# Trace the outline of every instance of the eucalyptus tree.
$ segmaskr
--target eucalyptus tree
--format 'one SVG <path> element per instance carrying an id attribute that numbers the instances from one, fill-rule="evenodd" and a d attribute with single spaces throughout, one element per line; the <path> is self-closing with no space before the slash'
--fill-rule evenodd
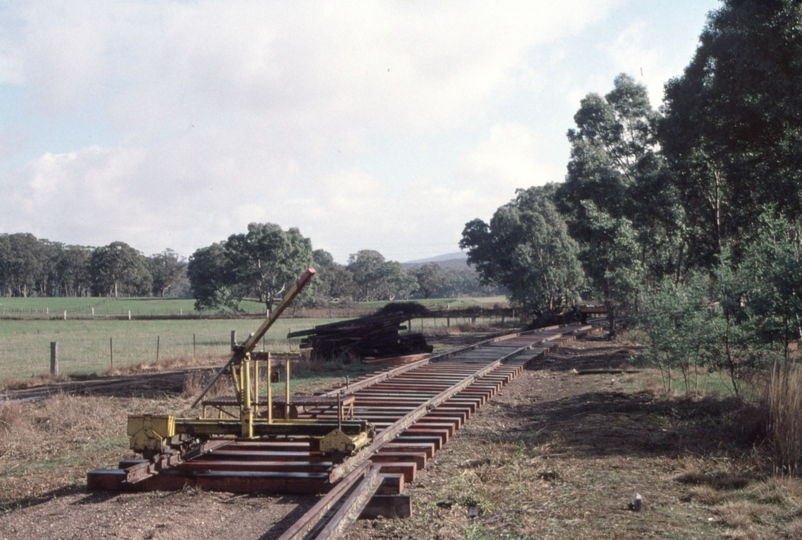
<path id="1" fill-rule="evenodd" d="M 321 249 L 313 250 L 313 260 L 314 266 L 317 271 L 318 281 L 318 287 L 315 292 L 316 297 L 320 303 L 325 303 L 331 301 L 344 301 L 351 300 L 356 293 L 356 287 L 353 279 L 353 275 L 342 265 L 335 262 L 333 256 L 328 252 Z"/>
<path id="2" fill-rule="evenodd" d="M 661 143 L 670 162 L 692 234 L 694 256 L 703 264 L 712 266 L 718 253 L 726 246 L 734 247 L 747 234 L 760 214 L 768 207 L 787 219 L 802 215 L 802 5 L 796 0 L 725 0 L 722 8 L 712 13 L 701 35 L 695 55 L 681 77 L 673 79 L 666 85 L 665 118 L 661 125 Z"/>
<path id="3" fill-rule="evenodd" d="M 312 247 L 310 239 L 302 236 L 298 228 L 290 228 L 284 232 L 279 225 L 273 224 L 250 223 L 247 233 L 231 235 L 224 244 L 224 252 L 238 283 L 264 303 L 268 314 L 272 311 L 273 305 L 295 282 L 312 263 Z"/>
<path id="4" fill-rule="evenodd" d="M 42 260 L 45 254 L 42 243 L 33 235 L 29 233 L 14 233 L 0 236 L 0 270 L 5 284 L 6 294 L 15 296 L 26 297 L 36 292 L 37 283 L 41 285 L 40 270 L 43 266 L 49 266 Z"/>
<path id="5" fill-rule="evenodd" d="M 140 296 L 146 295 L 150 292 L 152 284 L 152 277 L 147 266 L 147 261 L 144 255 L 124 242 L 116 241 L 106 246 L 95 248 L 89 258 L 88 266 L 93 294 L 99 296 L 105 295 L 117 297 L 121 294 Z"/>
<path id="6" fill-rule="evenodd" d="M 357 299 L 361 301 L 393 300 L 399 297 L 406 297 L 415 289 L 416 281 L 413 277 L 409 276 L 400 263 L 393 261 L 386 261 L 383 255 L 377 251 L 365 249 L 350 255 L 346 269 L 353 275 L 353 279 L 357 292 Z"/>
<path id="7" fill-rule="evenodd" d="M 162 253 L 155 254 L 148 258 L 148 266 L 152 276 L 153 281 L 152 286 L 152 295 L 157 296 L 164 297 L 168 290 L 176 285 L 186 272 L 187 264 L 186 260 L 171 249 L 167 248 Z"/>
<path id="8" fill-rule="evenodd" d="M 516 198 L 496 211 L 488 224 L 480 219 L 475 219 L 465 225 L 459 247 L 468 250 L 468 263 L 475 267 L 483 283 L 506 287 L 510 292 L 510 298 L 513 303 L 522 307 L 532 316 L 538 318 L 551 316 L 560 308 L 576 299 L 583 279 L 581 266 L 577 258 L 579 249 L 577 243 L 569 236 L 566 223 L 552 202 L 555 185 L 518 190 Z"/>
<path id="9" fill-rule="evenodd" d="M 440 265 L 435 262 L 430 262 L 421 265 L 410 270 L 410 273 L 417 283 L 417 287 L 416 291 L 424 296 L 424 299 L 427 299 L 439 289 L 445 287 L 448 283 L 448 277 Z"/>
<path id="10" fill-rule="evenodd" d="M 92 252 L 92 248 L 84 246 L 72 245 L 66 245 L 57 264 L 57 271 L 59 282 L 59 289 L 62 296 L 83 296 L 87 294 L 91 291 L 91 282 L 88 269 L 88 265 Z"/>
<path id="11" fill-rule="evenodd" d="M 659 114 L 652 109 L 645 87 L 623 73 L 615 78 L 613 90 L 603 97 L 595 93 L 587 94 L 574 118 L 577 127 L 568 131 L 571 153 L 566 180 L 556 191 L 555 198 L 558 208 L 566 217 L 571 236 L 580 244 L 580 256 L 590 282 L 607 306 L 611 324 L 614 329 L 616 312 L 623 307 L 637 305 L 638 294 L 647 283 L 658 283 L 666 273 L 681 277 L 685 244 L 681 208 L 678 204 L 673 184 L 669 180 L 656 136 Z"/>

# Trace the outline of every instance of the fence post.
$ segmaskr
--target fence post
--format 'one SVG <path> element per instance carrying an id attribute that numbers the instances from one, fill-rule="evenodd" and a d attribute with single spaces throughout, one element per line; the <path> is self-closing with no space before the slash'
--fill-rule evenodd
<path id="1" fill-rule="evenodd" d="M 196 335 L 197 334 L 193 333 L 193 358 L 196 358 Z"/>
<path id="2" fill-rule="evenodd" d="M 129 321 L 133 319 L 132 318 L 131 310 L 129 310 L 128 313 L 128 319 Z"/>
<path id="3" fill-rule="evenodd" d="M 110 337 L 110 368 L 113 369 L 113 337 Z"/>
<path id="4" fill-rule="evenodd" d="M 233 351 L 236 345 L 237 339 L 237 334 L 236 330 L 232 330 L 231 333 L 231 350 Z"/>
<path id="5" fill-rule="evenodd" d="M 157 336 L 157 343 L 156 358 L 157 363 L 159 359 L 160 343 L 160 336 Z"/>
<path id="6" fill-rule="evenodd" d="M 51 342 L 50 347 L 51 351 L 50 360 L 50 372 L 51 376 L 56 376 L 59 374 L 58 361 L 58 342 Z"/>
<path id="7" fill-rule="evenodd" d="M 65 309 L 63 312 L 63 320 L 67 320 L 67 312 Z"/>

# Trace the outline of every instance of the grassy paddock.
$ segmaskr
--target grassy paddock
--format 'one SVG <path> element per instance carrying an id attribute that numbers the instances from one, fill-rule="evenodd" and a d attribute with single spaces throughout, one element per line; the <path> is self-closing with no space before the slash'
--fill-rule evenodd
<path id="1" fill-rule="evenodd" d="M 115 368 L 154 361 L 159 358 L 225 355 L 230 351 L 230 332 L 236 329 L 240 343 L 259 326 L 259 319 L 220 318 L 150 319 L 144 317 L 195 314 L 193 299 L 157 298 L 0 298 L 0 317 L 6 317 L 0 324 L 0 379 L 21 378 L 49 372 L 50 342 L 58 342 L 59 373 L 76 375 L 101 372 L 111 367 L 113 343 L 113 360 Z M 272 350 L 285 350 L 299 347 L 300 339 L 287 341 L 286 333 L 357 316 L 381 307 L 387 302 L 359 303 L 351 309 L 320 309 L 296 313 L 309 318 L 294 318 L 295 310 L 291 307 L 265 337 L 265 348 Z M 470 317 L 414 319 L 410 331 L 430 334 L 443 331 L 449 326 L 453 327 L 473 323 Z M 507 301 L 502 297 L 489 298 L 433 299 L 420 302 L 433 309 L 449 307 L 455 309 L 471 306 L 492 306 Z M 245 312 L 259 313 L 264 307 L 257 302 L 242 302 Z M 475 323 L 481 325 L 500 323 L 500 317 L 477 317 Z M 126 316 L 130 310 L 133 320 L 103 318 L 105 316 Z M 517 321 L 507 317 L 504 323 L 516 325 Z M 67 321 L 58 317 L 67 310 Z M 91 318 L 92 307 L 97 318 Z M 70 313 L 81 316 L 70 319 Z"/>
<path id="2" fill-rule="evenodd" d="M 24 377 L 49 371 L 50 342 L 58 342 L 59 372 L 67 374 L 84 374 L 102 371 L 111 366 L 110 338 L 113 342 L 113 358 L 115 367 L 156 360 L 158 339 L 159 357 L 226 355 L 230 350 L 230 332 L 237 330 L 237 338 L 240 343 L 259 326 L 259 321 L 245 319 L 215 320 L 203 319 L 199 320 L 134 320 L 130 321 L 82 320 L 72 321 L 48 320 L 4 321 L 0 326 L 0 379 Z M 299 340 L 287 340 L 286 336 L 289 331 L 301 330 L 334 321 L 329 319 L 279 319 L 265 336 L 265 348 L 272 350 L 297 349 Z M 193 351 L 193 334 L 196 347 Z"/>
<path id="3" fill-rule="evenodd" d="M 249 333 L 256 330 L 260 321 L 252 319 L 177 319 L 171 320 L 9 320 L 0 323 L 0 379 L 21 378 L 49 372 L 50 342 L 58 342 L 59 373 L 77 375 L 101 372 L 111 367 L 110 345 L 113 345 L 114 368 L 155 361 L 158 347 L 159 358 L 221 356 L 229 354 L 231 330 L 236 330 L 238 342 L 243 342 Z M 276 351 L 298 349 L 301 339 L 287 340 L 287 333 L 337 321 L 342 319 L 291 318 L 278 320 L 265 336 L 264 349 Z M 470 327 L 471 318 L 425 318 L 412 320 L 412 331 L 429 335 L 452 331 L 458 331 L 458 327 Z M 500 317 L 485 317 L 476 319 L 477 326 L 493 324 L 500 327 Z M 504 327 L 514 328 L 518 319 L 506 318 Z"/>
<path id="4" fill-rule="evenodd" d="M 193 299 L 175 298 L 117 298 L 95 297 L 22 298 L 10 297 L 0 299 L 0 316 L 13 317 L 26 316 L 59 315 L 66 311 L 68 315 L 91 316 L 93 307 L 95 316 L 112 316 L 127 315 L 130 310 L 132 316 L 159 316 L 189 314 L 197 314 Z M 239 306 L 245 313 L 263 313 L 265 308 L 264 304 L 253 301 L 243 301 Z"/>
<path id="5" fill-rule="evenodd" d="M 66 311 L 69 320 L 70 315 L 82 317 L 97 316 L 127 316 L 130 310 L 132 317 L 157 316 L 174 316 L 200 314 L 195 309 L 193 299 L 181 298 L 154 298 L 150 297 L 134 298 L 82 297 L 35 298 L 1 297 L 0 302 L 0 317 L 13 318 L 40 318 L 60 316 Z M 480 298 L 441 298 L 425 300 L 413 300 L 433 310 L 444 309 L 461 309 L 471 307 L 484 307 L 491 308 L 498 304 L 506 307 L 509 301 L 503 296 Z M 355 303 L 349 308 L 333 308 L 334 312 L 350 309 L 355 313 L 382 308 L 388 301 Z M 240 303 L 240 309 L 247 314 L 264 313 L 265 305 L 257 301 L 245 300 Z M 207 316 L 216 316 L 214 312 L 203 312 Z M 323 309 L 313 311 L 327 311 Z"/>

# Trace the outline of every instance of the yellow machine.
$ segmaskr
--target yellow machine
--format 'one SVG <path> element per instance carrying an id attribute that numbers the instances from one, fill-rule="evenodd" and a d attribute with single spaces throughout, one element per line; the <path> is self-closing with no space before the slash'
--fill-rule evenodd
<path id="1" fill-rule="evenodd" d="M 324 397 L 314 396 L 290 398 L 290 355 L 285 355 L 285 400 L 273 400 L 271 382 L 267 383 L 267 396 L 261 396 L 259 387 L 260 363 L 265 362 L 264 372 L 270 381 L 275 381 L 271 353 L 253 353 L 255 346 L 281 314 L 316 273 L 311 267 L 290 290 L 269 318 L 240 346 L 234 346 L 232 356 L 194 402 L 193 407 L 198 405 L 209 390 L 223 374 L 231 375 L 235 389 L 235 397 L 211 398 L 203 402 L 203 414 L 201 418 L 187 419 L 166 415 L 130 415 L 128 419 L 128 433 L 131 448 L 149 459 L 165 453 L 188 451 L 199 444 L 214 439 L 250 439 L 283 437 L 298 440 L 309 440 L 312 447 L 341 459 L 356 452 L 373 440 L 373 427 L 366 421 L 353 418 L 353 396 Z M 338 420 L 301 419 L 296 417 L 298 406 L 317 408 L 337 406 Z M 208 406 L 218 410 L 218 418 L 208 418 L 207 413 Z"/>

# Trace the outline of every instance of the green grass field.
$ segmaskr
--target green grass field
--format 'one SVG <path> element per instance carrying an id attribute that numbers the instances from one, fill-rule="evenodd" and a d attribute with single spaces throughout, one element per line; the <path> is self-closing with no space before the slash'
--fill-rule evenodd
<path id="1" fill-rule="evenodd" d="M 67 311 L 68 319 L 71 314 L 83 316 L 92 316 L 94 307 L 94 315 L 98 316 L 111 315 L 127 315 L 130 310 L 132 316 L 144 315 L 155 316 L 190 314 L 196 313 L 193 299 L 175 298 L 101 298 L 97 297 L 59 298 L 12 298 L 0 298 L 0 316 L 27 316 L 60 315 Z M 264 305 L 258 302 L 245 300 L 239 305 L 245 313 L 264 313 Z"/>
<path id="2" fill-rule="evenodd" d="M 32 298 L 2 297 L 0 301 L 0 317 L 23 317 L 40 318 L 49 316 L 61 316 L 66 310 L 68 320 L 71 315 L 82 317 L 94 316 L 127 316 L 130 310 L 132 316 L 161 316 L 197 314 L 193 299 L 179 298 L 155 298 L 151 297 L 133 298 L 82 297 L 74 298 Z M 432 309 L 458 309 L 475 306 L 484 307 L 492 307 L 496 304 L 507 305 L 508 300 L 502 296 L 481 298 L 441 298 L 424 300 L 420 299 L 413 300 Z M 252 314 L 264 312 L 264 304 L 255 301 L 245 300 L 239 305 L 243 312 Z M 380 302 L 365 302 L 354 304 L 354 310 L 379 309 L 388 303 L 380 300 Z"/>
<path id="3" fill-rule="evenodd" d="M 49 372 L 50 342 L 58 342 L 59 372 L 69 374 L 84 374 L 102 371 L 111 366 L 110 339 L 113 346 L 113 358 L 115 367 L 156 360 L 157 342 L 161 359 L 180 356 L 226 355 L 230 350 L 230 335 L 232 330 L 237 330 L 237 338 L 240 343 L 260 325 L 260 319 L 192 319 L 188 320 L 66 320 L 7 320 L 0 322 L 0 379 L 29 376 Z M 279 319 L 265 337 L 265 348 L 269 350 L 285 350 L 298 347 L 299 340 L 288 341 L 286 336 L 289 331 L 296 331 L 333 321 L 333 319 Z"/>
<path id="4" fill-rule="evenodd" d="M 48 372 L 50 363 L 50 342 L 58 342 L 59 372 L 66 374 L 87 374 L 100 372 L 110 367 L 113 353 L 114 367 L 153 362 L 158 357 L 162 359 L 184 356 L 228 355 L 230 348 L 230 332 L 236 329 L 239 343 L 259 327 L 261 319 L 213 318 L 204 318 L 145 319 L 149 316 L 196 315 L 192 299 L 133 298 L 127 299 L 85 298 L 1 298 L 0 303 L 0 379 L 27 377 Z M 266 335 L 264 345 L 267 350 L 285 350 L 299 347 L 300 339 L 287 341 L 287 332 L 308 329 L 318 325 L 341 320 L 335 312 L 334 318 L 290 318 L 291 308 Z M 455 309 L 470 306 L 490 306 L 507 301 L 502 297 L 474 299 L 433 299 L 421 302 L 436 309 L 448 307 Z M 427 332 L 446 326 L 467 323 L 470 319 L 415 319 L 412 324 L 412 332 Z M 340 317 L 351 317 L 382 307 L 386 302 L 357 304 L 352 313 L 340 311 Z M 251 313 L 261 313 L 262 305 L 256 302 L 243 302 L 242 308 Z M 104 318 L 104 316 L 123 316 L 123 318 Z M 67 320 L 60 319 L 67 310 Z M 480 324 L 492 321 L 479 319 Z M 127 320 L 129 310 L 133 319 Z M 91 317 L 93 307 L 96 318 Z"/>

